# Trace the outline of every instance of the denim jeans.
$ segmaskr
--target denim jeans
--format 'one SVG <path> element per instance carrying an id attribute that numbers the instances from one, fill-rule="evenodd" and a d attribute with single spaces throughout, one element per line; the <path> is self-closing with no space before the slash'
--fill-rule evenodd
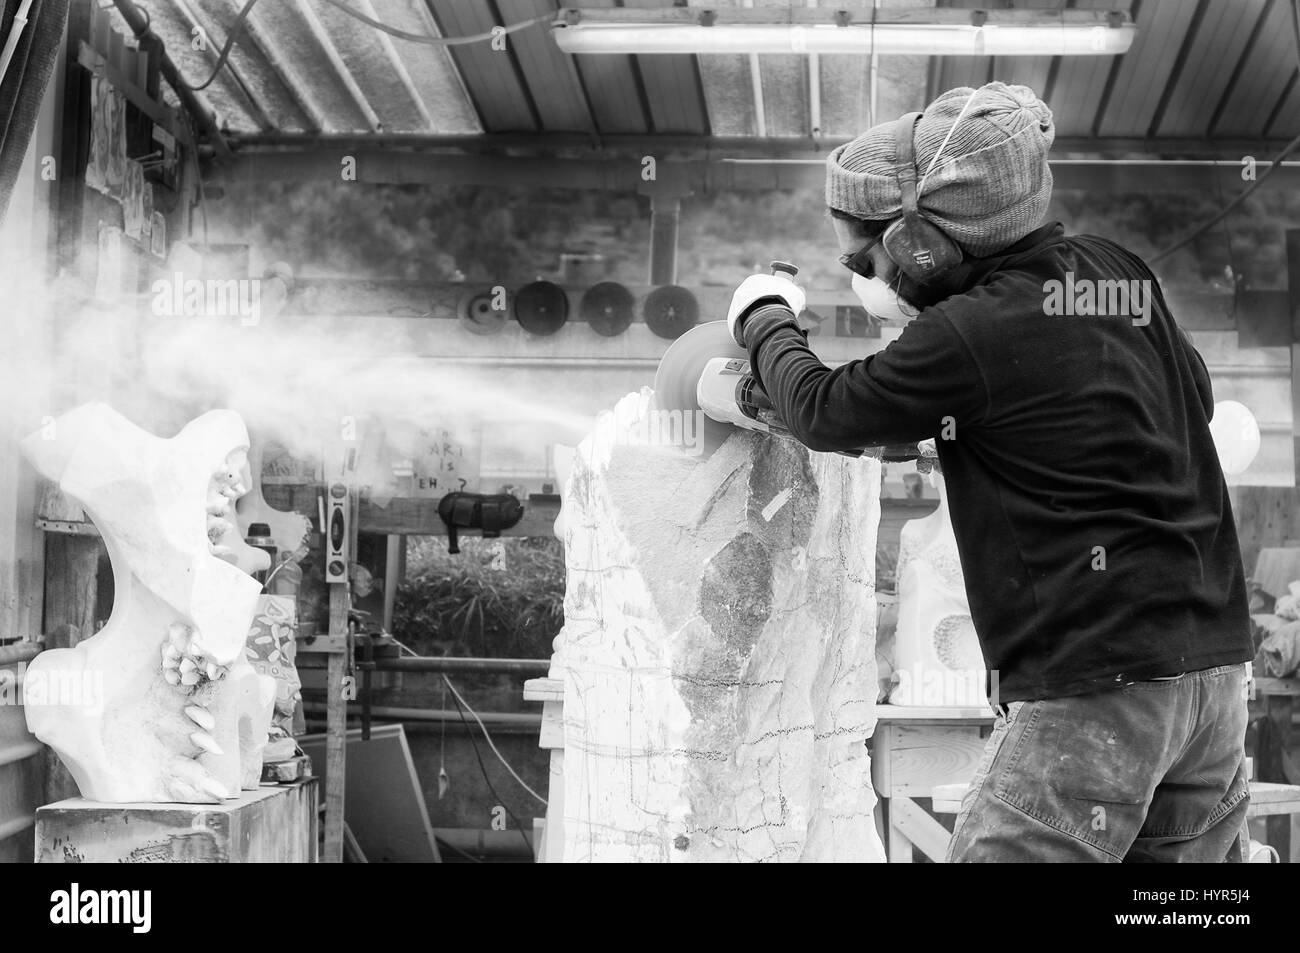
<path id="1" fill-rule="evenodd" d="M 948 854 L 949 862 L 1242 862 L 1245 818 L 1250 796 L 1244 768 L 1244 739 L 1247 717 L 1245 665 L 1234 664 L 1072 697 L 1013 703 L 1002 706 L 956 823 Z"/>

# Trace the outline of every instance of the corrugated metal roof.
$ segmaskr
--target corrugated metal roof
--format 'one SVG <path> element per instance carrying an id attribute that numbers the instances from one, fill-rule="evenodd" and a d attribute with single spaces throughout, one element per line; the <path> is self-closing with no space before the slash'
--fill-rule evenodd
<path id="1" fill-rule="evenodd" d="M 317 134 L 402 138 L 518 134 L 522 136 L 669 136 L 677 140 L 753 137 L 824 142 L 854 136 L 873 119 L 868 56 L 726 55 L 566 55 L 558 50 L 545 23 L 512 33 L 503 51 L 484 42 L 447 48 L 416 44 L 386 35 L 317 0 L 263 0 L 255 6 L 227 66 L 204 93 L 233 137 Z M 1078 152 L 1124 140 L 1158 151 L 1162 140 L 1213 150 L 1215 141 L 1284 140 L 1300 131 L 1300 76 L 1288 0 L 1031 0 L 1016 7 L 1124 9 L 1139 27 L 1132 49 L 1123 56 L 1045 57 L 880 57 L 876 85 L 876 115 L 883 119 L 921 106 L 944 89 L 997 79 L 1034 86 L 1056 113 L 1058 132 Z M 411 33 L 452 37 L 472 35 L 556 12 L 557 0 L 349 0 L 358 11 Z M 191 83 L 206 80 L 245 0 L 141 0 L 174 61 Z M 579 6 L 674 6 L 665 0 L 574 0 Z M 767 0 L 692 0 L 690 6 L 790 6 Z M 1006 0 L 958 0 L 937 5 L 964 8 L 1011 6 Z M 935 6 L 930 0 L 884 0 L 884 8 Z M 197 28 L 206 35 L 205 49 L 192 42 Z M 839 0 L 825 0 L 820 6 L 854 6 Z"/>

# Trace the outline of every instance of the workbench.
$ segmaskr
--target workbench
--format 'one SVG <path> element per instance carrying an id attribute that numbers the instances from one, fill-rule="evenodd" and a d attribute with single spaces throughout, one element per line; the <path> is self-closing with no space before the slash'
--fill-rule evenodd
<path id="1" fill-rule="evenodd" d="M 916 849 L 934 862 L 943 862 L 951 832 L 917 800 L 929 801 L 936 786 L 971 781 L 995 721 L 989 707 L 933 707 L 876 705 L 877 725 L 870 742 L 872 782 L 880 802 L 876 819 L 889 863 L 911 863 Z"/>
<path id="2" fill-rule="evenodd" d="M 1255 688 L 1255 702 L 1253 706 L 1268 724 L 1267 729 L 1261 732 L 1254 756 L 1256 777 L 1262 782 L 1277 784 L 1293 784 L 1300 780 L 1300 769 L 1292 760 L 1290 753 L 1294 740 L 1293 722 L 1300 693 L 1300 679 L 1263 677 L 1254 678 Z M 1269 812 L 1266 816 L 1267 842 L 1276 849 L 1284 860 L 1300 861 L 1300 837 L 1293 837 L 1295 815 Z"/>

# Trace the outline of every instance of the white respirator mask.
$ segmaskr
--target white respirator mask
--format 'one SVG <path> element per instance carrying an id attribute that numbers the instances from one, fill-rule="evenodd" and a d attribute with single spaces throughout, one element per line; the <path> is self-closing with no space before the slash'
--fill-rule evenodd
<path id="1" fill-rule="evenodd" d="M 921 309 L 901 296 L 897 289 L 878 277 L 867 278 L 854 273 L 851 281 L 852 287 L 863 307 L 869 314 L 886 323 L 895 324 L 905 323 L 919 314 Z"/>

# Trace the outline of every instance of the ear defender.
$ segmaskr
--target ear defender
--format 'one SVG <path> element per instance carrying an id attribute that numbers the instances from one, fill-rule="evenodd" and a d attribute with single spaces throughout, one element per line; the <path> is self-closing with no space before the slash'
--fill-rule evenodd
<path id="1" fill-rule="evenodd" d="M 896 124 L 896 157 L 895 174 L 900 187 L 902 202 L 902 217 L 888 227 L 881 240 L 887 254 L 907 277 L 918 284 L 931 282 L 955 268 L 964 259 L 961 249 L 935 225 L 921 216 L 918 209 L 918 193 L 914 143 L 915 128 L 922 114 L 914 111 L 901 117 Z"/>

